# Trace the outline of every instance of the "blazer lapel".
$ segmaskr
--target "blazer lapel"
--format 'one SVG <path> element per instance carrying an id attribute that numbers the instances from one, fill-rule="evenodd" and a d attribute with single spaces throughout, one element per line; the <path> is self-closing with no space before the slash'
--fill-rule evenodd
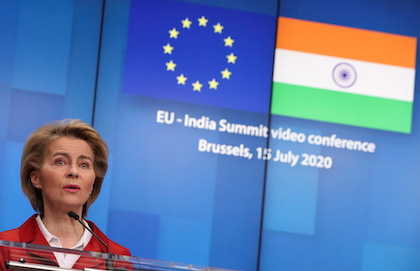
<path id="1" fill-rule="evenodd" d="M 19 233 L 21 242 L 26 243 L 31 243 L 39 245 L 49 246 L 49 244 L 43 235 L 38 226 L 36 220 L 36 215 L 34 215 L 23 224 L 19 229 Z M 52 252 L 48 252 L 36 250 L 27 250 L 28 257 L 30 258 L 25 261 L 49 265 L 58 266 L 57 260 Z"/>

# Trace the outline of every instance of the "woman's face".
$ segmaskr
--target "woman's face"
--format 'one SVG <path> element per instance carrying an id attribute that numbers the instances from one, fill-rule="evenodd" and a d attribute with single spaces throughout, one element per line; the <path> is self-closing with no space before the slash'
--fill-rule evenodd
<path id="1" fill-rule="evenodd" d="M 73 211 L 81 215 L 84 205 L 92 192 L 95 179 L 94 162 L 94 156 L 91 148 L 85 140 L 69 137 L 62 137 L 50 143 L 45 153 L 44 160 L 40 170 L 31 172 L 31 178 L 32 184 L 42 192 L 44 207 L 44 214 L 51 212 L 56 213 Z"/>

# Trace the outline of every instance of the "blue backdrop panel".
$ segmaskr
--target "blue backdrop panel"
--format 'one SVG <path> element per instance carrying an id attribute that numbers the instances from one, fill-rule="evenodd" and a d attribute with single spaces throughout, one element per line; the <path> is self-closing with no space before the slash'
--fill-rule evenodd
<path id="1" fill-rule="evenodd" d="M 268 165 L 267 185 L 263 229 L 260 270 L 415 270 L 419 263 L 417 259 L 420 240 L 418 229 L 420 214 L 417 207 L 420 202 L 416 192 L 420 186 L 418 165 L 420 157 L 419 136 L 418 84 L 416 84 L 413 108 L 413 132 L 408 135 L 284 117 L 272 116 L 271 127 L 289 127 L 306 135 L 314 134 L 326 137 L 336 136 L 340 138 L 371 142 L 376 145 L 376 150 L 372 153 L 322 146 L 317 150 L 307 141 L 300 143 L 271 140 L 270 147 L 274 149 L 287 148 L 297 154 L 307 153 L 331 158 L 333 162 L 331 168 L 319 168 L 312 174 L 305 177 L 304 172 L 309 169 L 301 165 L 285 168 L 271 161 Z M 420 20 L 416 14 L 420 9 L 419 3 L 415 1 L 396 2 L 392 1 L 354 1 L 350 4 L 334 1 L 304 1 L 281 1 L 280 12 L 281 16 L 386 32 L 416 37 L 420 37 Z M 302 191 L 306 192 L 311 188 L 313 193 L 301 201 Z M 310 205 L 314 207 L 304 221 L 298 219 L 308 214 L 308 209 Z M 418 72 L 415 81 L 419 82 Z M 317 186 L 312 184 L 316 180 Z"/>
<path id="2" fill-rule="evenodd" d="M 70 46 L 73 8 L 73 1 L 48 1 L 43 5 L 33 1 L 27 1 L 20 5 L 20 14 L 18 22 L 15 50 L 16 48 L 13 78 L 13 87 L 21 89 L 30 89 L 42 92 L 58 94 L 64 95 L 67 77 L 67 69 L 61 68 L 68 66 Z"/>
<path id="3" fill-rule="evenodd" d="M 311 167 L 300 167 L 300 162 L 294 162 L 291 157 L 307 152 L 316 155 L 320 154 L 320 146 L 304 146 L 297 142 L 289 142 L 273 138 L 270 142 L 270 152 L 273 158 L 268 163 L 266 190 L 265 196 L 266 202 L 264 209 L 264 229 L 283 231 L 295 233 L 314 235 L 316 226 L 316 219 L 317 201 L 319 185 L 319 169 Z M 283 132 L 288 131 L 305 134 L 317 133 L 319 130 L 315 128 L 311 129 L 300 126 L 295 127 L 290 125 L 282 126 L 285 124 L 282 118 L 276 116 L 272 116 L 271 121 L 271 129 L 275 130 L 281 128 Z M 279 159 L 283 156 L 284 160 Z M 278 161 L 275 160 L 279 157 Z"/>
<path id="4" fill-rule="evenodd" d="M 45 94 L 37 92 L 21 90 L 13 90 L 10 105 L 8 134 L 7 139 L 11 141 L 17 141 L 24 142 L 29 134 L 42 124 L 52 120 L 53 119 L 62 119 L 63 115 L 63 111 L 64 97 L 61 95 L 49 94 Z M 28 117 L 28 113 L 30 117 L 30 120 Z"/>
<path id="5" fill-rule="evenodd" d="M 112 168 L 112 188 L 111 202 L 114 216 L 119 212 L 133 214 L 121 221 L 129 220 L 135 225 L 129 242 L 133 254 L 146 257 L 208 265 L 252 270 L 256 268 L 261 210 L 264 165 L 263 161 L 231 156 L 222 156 L 212 153 L 198 151 L 199 140 L 204 139 L 211 142 L 233 145 L 243 144 L 252 149 L 265 144 L 265 139 L 220 133 L 203 129 L 188 127 L 178 123 L 168 124 L 156 122 L 157 110 L 175 112 L 180 118 L 187 114 L 199 118 L 206 116 L 214 120 L 226 118 L 234 122 L 240 120 L 246 124 L 263 123 L 267 121 L 267 115 L 197 105 L 178 102 L 170 102 L 159 99 L 121 94 L 118 115 L 119 122 L 114 128 L 115 137 Z M 107 230 L 113 239 L 122 243 L 127 242 L 126 231 L 122 232 L 119 223 L 110 223 Z M 156 251 L 147 247 L 156 248 L 156 238 L 160 241 Z M 151 222 L 155 227 L 148 226 Z"/>
<path id="6" fill-rule="evenodd" d="M 241 10 L 255 13 L 259 13 L 273 15 L 277 15 L 277 10 L 276 8 L 278 4 L 278 0 L 268 0 L 254 1 L 232 0 L 228 1 L 220 0 L 183 0 L 181 1 L 202 4 L 211 6 L 222 7 L 229 9 Z"/>
<path id="7" fill-rule="evenodd" d="M 408 247 L 404 247 L 386 244 L 374 243 L 366 243 L 363 252 L 364 252 L 363 257 L 364 259 L 363 266 L 365 270 L 418 270 L 420 267 L 420 250 Z"/>
<path id="8" fill-rule="evenodd" d="M 286 144 L 290 150 L 297 154 L 307 153 L 333 158 L 332 168 L 318 168 L 301 165 L 302 159 L 295 167 L 282 170 L 280 165 L 269 162 L 269 173 L 276 169 L 280 172 L 273 176 L 269 174 L 267 178 L 267 189 L 271 189 L 270 183 L 284 183 L 282 188 L 289 190 L 276 192 L 270 191 L 266 193 L 265 214 L 262 247 L 261 270 L 272 270 L 274 266 L 290 270 L 331 270 L 339 268 L 341 270 L 360 270 L 363 244 L 365 240 L 369 219 L 368 209 L 371 190 L 371 183 L 370 179 L 372 160 L 377 154 L 366 153 L 311 145 L 307 143 Z M 369 132 L 365 132 L 361 129 L 351 128 L 343 126 L 338 129 L 334 125 L 282 117 L 273 117 L 271 121 L 284 127 L 290 127 L 308 136 L 312 134 L 324 136 L 335 134 L 342 138 L 357 139 L 363 141 L 372 141 L 374 137 Z M 277 221 L 278 228 L 272 227 L 272 221 Z M 312 188 L 312 194 L 308 194 L 307 190 Z M 292 202 L 296 198 L 301 200 L 298 202 Z M 306 170 L 310 175 L 303 175 Z M 315 178 L 317 186 L 313 184 Z M 287 213 L 290 217 L 283 215 Z"/>
<path id="9" fill-rule="evenodd" d="M 7 219 L 0 220 L 0 231 L 18 227 L 34 212 L 30 204 L 23 196 L 20 186 L 20 158 L 24 141 L 34 129 L 49 121 L 66 118 L 80 118 L 91 124 L 94 97 L 94 93 L 102 1 L 43 1 L 42 3 L 30 1 L 1 1 L 0 1 L 0 145 L 0 208 Z"/>
<path id="10" fill-rule="evenodd" d="M 0 86 L 0 123 L 1 127 L 4 127 L 4 129 L 0 129 L 0 142 L 4 142 L 6 140 L 8 133 L 8 129 L 5 128 L 8 126 L 9 116 L 10 107 L 10 103 L 12 92 L 10 88 L 2 86 Z"/>
<path id="11" fill-rule="evenodd" d="M 1 219 L 0 224 L 0 229 L 9 229 L 14 228 L 24 222 L 33 212 L 29 202 L 24 197 L 21 191 L 20 178 L 19 171 L 20 173 L 20 164 L 16 161 L 20 161 L 20 157 L 24 143 L 8 142 L 2 142 L 0 145 L 0 151 L 4 159 L 0 159 L 0 166 L 2 170 L 0 174 L 0 206 L 2 206 L 2 211 L 6 219 Z"/>
<path id="12" fill-rule="evenodd" d="M 109 214 L 108 227 L 109 237 L 115 240 L 116 238 L 125 246 L 130 248 L 136 248 L 136 255 L 146 255 L 141 257 L 147 257 L 151 259 L 156 259 L 158 255 L 159 231 L 161 220 L 159 216 L 118 210 L 114 210 L 110 207 Z M 138 243 L 139 239 L 143 242 L 141 245 Z"/>
<path id="13" fill-rule="evenodd" d="M 266 138 L 218 131 L 219 121 L 224 118 L 229 122 L 255 126 L 267 126 L 269 105 L 276 16 L 259 14 L 231 9 L 189 3 L 182 1 L 107 1 L 105 18 L 98 92 L 95 115 L 95 126 L 109 143 L 113 161 L 110 165 L 112 171 L 111 202 L 107 232 L 115 241 L 129 245 L 133 254 L 138 256 L 245 270 L 255 270 L 257 266 L 265 163 L 258 159 L 200 151 L 200 142 L 247 147 L 254 153 L 257 148 L 266 145 Z M 203 127 L 192 127 L 184 124 L 186 116 L 205 122 L 215 121 L 217 128 Z M 129 238 L 111 218 L 117 218 L 133 224 Z M 179 67 L 185 67 L 184 75 L 190 78 L 185 85 L 177 84 L 177 72 Z M 166 64 L 177 52 L 178 65 L 174 72 L 166 70 Z M 173 42 L 178 42 L 172 54 L 164 54 L 163 46 Z M 199 29 L 197 19 L 204 15 L 209 19 L 207 28 Z M 168 31 L 175 27 L 181 32 L 178 39 L 170 39 Z M 215 33 L 213 27 L 218 21 L 224 26 L 222 35 Z M 183 29 L 181 21 L 188 17 L 192 22 L 191 29 Z M 209 89 L 208 82 L 214 77 L 220 83 L 216 89 Z M 193 90 L 192 83 L 198 80 L 204 85 L 200 92 Z M 236 63 L 227 63 L 227 57 L 232 51 L 238 57 Z M 235 40 L 232 48 L 225 46 L 223 40 L 229 36 Z M 226 68 L 232 72 L 230 79 L 223 79 L 221 72 Z M 182 53 L 181 48 L 193 44 L 190 50 Z M 248 5 L 257 5 L 257 1 L 249 1 Z M 197 58 L 205 62 L 197 64 Z"/>

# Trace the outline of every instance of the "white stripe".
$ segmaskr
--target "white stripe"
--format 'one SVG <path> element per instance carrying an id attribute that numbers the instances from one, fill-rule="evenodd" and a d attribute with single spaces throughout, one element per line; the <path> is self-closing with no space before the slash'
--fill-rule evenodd
<path id="1" fill-rule="evenodd" d="M 273 81 L 283 83 L 350 93 L 413 102 L 414 92 L 415 70 L 413 69 L 370 62 L 328 56 L 295 51 L 282 49 L 276 49 Z M 355 68 L 357 75 L 356 81 L 351 87 L 345 88 L 339 86 L 334 82 L 332 74 L 335 66 L 343 61 L 350 64 Z"/>

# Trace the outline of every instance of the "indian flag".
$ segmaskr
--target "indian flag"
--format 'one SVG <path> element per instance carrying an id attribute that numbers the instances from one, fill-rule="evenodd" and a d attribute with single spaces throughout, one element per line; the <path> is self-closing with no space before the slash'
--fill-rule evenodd
<path id="1" fill-rule="evenodd" d="M 279 17 L 278 26 L 273 81 L 272 114 L 308 119 L 341 124 L 406 133 L 411 133 L 411 128 L 415 78 L 416 38 L 412 37 L 322 23 L 283 17 Z"/>

